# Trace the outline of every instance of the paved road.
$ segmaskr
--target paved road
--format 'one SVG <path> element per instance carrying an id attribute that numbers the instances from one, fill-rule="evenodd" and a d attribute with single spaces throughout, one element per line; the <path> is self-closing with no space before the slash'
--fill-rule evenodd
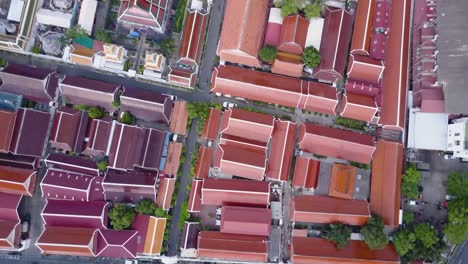
<path id="1" fill-rule="evenodd" d="M 459 245 L 454 253 L 449 259 L 449 264 L 464 264 L 468 263 L 468 241 L 466 240 L 460 245 Z"/>
<path id="2" fill-rule="evenodd" d="M 169 234 L 168 243 L 168 256 L 173 256 L 177 255 L 178 251 L 180 236 L 180 231 L 178 225 L 181 211 L 181 207 L 185 200 L 187 196 L 186 187 L 190 182 L 191 161 L 192 155 L 196 149 L 195 149 L 198 136 L 197 121 L 195 118 L 192 123 L 187 137 L 185 142 L 186 150 L 187 150 L 186 155 L 185 162 L 182 169 L 183 175 L 180 180 L 180 184 L 175 207 L 172 211 L 171 229 Z"/>

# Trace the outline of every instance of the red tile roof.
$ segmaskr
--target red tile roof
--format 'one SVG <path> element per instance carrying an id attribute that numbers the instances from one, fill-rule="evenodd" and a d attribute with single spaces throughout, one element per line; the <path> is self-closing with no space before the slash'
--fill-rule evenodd
<path id="1" fill-rule="evenodd" d="M 173 102 L 169 96 L 151 91 L 140 89 L 125 87 L 124 91 L 120 97 L 121 104 L 120 107 L 121 112 L 128 111 L 137 118 L 142 119 L 146 121 L 153 121 L 160 122 L 165 124 L 169 124 L 173 107 Z"/>
<path id="2" fill-rule="evenodd" d="M 176 102 L 175 100 L 170 124 L 169 128 L 170 132 L 181 135 L 185 135 L 187 126 L 188 118 L 187 102 L 185 101 L 177 100 Z"/>
<path id="3" fill-rule="evenodd" d="M 408 78 L 408 49 L 409 41 L 411 1 L 406 0 L 392 2 L 390 13 L 390 28 L 388 36 L 388 42 L 386 48 L 387 57 L 385 61 L 386 68 L 384 74 L 383 82 L 382 86 L 383 98 L 381 110 L 381 117 L 379 122 L 381 125 L 391 127 L 403 130 L 404 128 L 406 113 L 406 98 Z"/>
<path id="4" fill-rule="evenodd" d="M 375 1 L 371 0 L 361 0 L 358 4 L 355 17 L 354 27 L 352 40 L 351 45 L 351 53 L 354 54 L 369 55 L 371 35 L 373 28 L 373 21 Z"/>
<path id="5" fill-rule="evenodd" d="M 294 187 L 301 188 L 307 188 L 309 189 L 313 188 L 317 188 L 318 178 L 320 166 L 320 161 L 306 158 L 302 157 L 297 157 L 296 160 L 293 179 L 292 183 Z"/>
<path id="6" fill-rule="evenodd" d="M 291 54 L 284 54 L 279 53 L 273 63 L 271 69 L 272 73 L 280 74 L 293 77 L 300 77 L 303 75 L 303 71 L 304 63 L 303 64 L 302 59 L 300 56 L 296 57 L 292 57 Z"/>
<path id="7" fill-rule="evenodd" d="M 45 228 L 45 229 L 38 239 L 36 246 L 40 249 L 42 254 L 64 255 L 81 256 L 87 256 L 91 257 L 95 256 L 96 250 L 97 229 L 93 228 L 83 228 L 61 227 L 54 227 L 50 226 Z"/>
<path id="8" fill-rule="evenodd" d="M 284 52 L 301 55 L 305 46 L 308 29 L 309 21 L 297 13 L 296 15 L 290 15 L 283 18 L 283 20 L 280 37 L 279 44 L 277 49 Z"/>
<path id="9" fill-rule="evenodd" d="M 231 108 L 225 111 L 224 111 L 222 127 L 221 128 L 221 133 L 229 135 L 236 136 L 252 140 L 254 140 L 266 143 L 270 140 L 273 129 L 274 121 L 273 123 L 274 117 L 270 115 L 248 111 L 236 108 Z"/>
<path id="10" fill-rule="evenodd" d="M 193 179 L 192 182 L 189 196 L 189 200 L 187 210 L 190 212 L 200 212 L 201 206 L 201 194 L 202 190 L 203 180 L 197 179 Z"/>
<path id="11" fill-rule="evenodd" d="M 0 192 L 23 195 L 32 196 L 34 189 L 36 181 L 36 171 L 28 169 L 23 169 L 11 167 L 0 166 Z"/>
<path id="12" fill-rule="evenodd" d="M 168 0 L 122 0 L 119 11 L 118 21 L 138 26 L 145 26 L 153 28 L 159 31 L 163 30 L 165 26 L 164 23 L 166 15 Z"/>
<path id="13" fill-rule="evenodd" d="M 301 237 L 293 237 L 291 248 L 291 261 L 298 264 L 304 264 L 315 263 L 319 264 L 338 263 L 365 263 L 367 264 L 400 263 L 399 258 L 393 246 L 389 243 L 384 249 L 378 250 L 370 250 L 366 244 L 362 241 L 350 240 L 348 245 L 342 249 L 338 249 L 334 243 L 326 239 Z"/>
<path id="14" fill-rule="evenodd" d="M 203 183 L 202 192 L 202 205 L 217 205 L 217 206 L 230 204 L 247 205 L 251 204 L 256 205 L 266 206 L 270 204 L 270 183 L 258 181 L 240 180 L 216 179 L 210 178 L 206 178 Z"/>
<path id="15" fill-rule="evenodd" d="M 209 176 L 209 170 L 211 166 L 213 157 L 213 149 L 208 147 L 202 146 L 200 146 L 197 163 L 195 168 L 194 177 L 197 178 L 201 179 L 206 178 Z"/>
<path id="16" fill-rule="evenodd" d="M 225 234 L 220 232 L 210 231 L 203 231 L 199 233 L 198 240 L 198 255 L 202 258 L 214 258 L 228 260 L 235 260 L 261 262 L 266 262 L 268 255 L 268 244 L 265 237 L 259 236 Z"/>
<path id="17" fill-rule="evenodd" d="M 210 108 L 210 111 L 202 133 L 200 137 L 203 139 L 214 140 L 216 139 L 218 135 L 219 127 L 221 120 L 221 114 L 222 114 L 221 110 L 216 109 L 214 108 Z"/>
<path id="18" fill-rule="evenodd" d="M 168 75 L 168 82 L 171 83 L 183 86 L 190 88 L 192 88 L 195 86 L 195 82 L 198 75 L 194 72 L 184 70 L 169 66 L 170 70 L 169 74 Z"/>
<path id="19" fill-rule="evenodd" d="M 383 75 L 384 70 L 384 66 L 383 61 L 366 56 L 358 55 L 349 55 L 348 72 L 348 78 L 356 81 L 360 81 L 375 84 L 378 86 Z"/>
<path id="20" fill-rule="evenodd" d="M 10 151 L 15 154 L 39 157 L 42 153 L 45 144 L 50 118 L 50 113 L 38 111 L 26 108 L 20 108 L 17 113 L 17 118 L 15 123 L 15 127 L 12 140 L 10 147 Z"/>
<path id="21" fill-rule="evenodd" d="M 436 113 L 444 113 L 445 111 L 445 106 L 443 89 L 441 86 L 440 88 L 436 88 L 424 89 L 421 90 L 421 97 L 422 101 L 421 104 L 421 112 Z"/>
<path id="22" fill-rule="evenodd" d="M 21 229 L 21 225 L 19 221 L 15 222 L 7 221 L 1 221 L 0 219 L 0 249 L 5 250 L 12 250 L 18 248 L 20 243 Z"/>
<path id="23" fill-rule="evenodd" d="M 335 114 L 335 109 L 338 103 L 336 88 L 326 84 L 310 81 L 305 81 L 295 78 L 257 71 L 231 66 L 221 66 L 214 69 L 212 80 L 212 86 L 211 91 L 215 93 L 223 94 L 276 104 L 330 114 Z"/>
<path id="24" fill-rule="evenodd" d="M 96 256 L 100 257 L 127 258 L 136 258 L 137 250 L 137 237 L 138 231 L 130 230 L 99 230 L 97 236 Z"/>
<path id="25" fill-rule="evenodd" d="M 65 107 L 61 107 L 61 108 L 57 110 L 54 119 L 50 136 L 51 147 L 57 149 L 79 153 L 83 151 L 85 143 L 84 140 L 89 118 L 87 112 L 73 109 Z"/>
<path id="26" fill-rule="evenodd" d="M 266 177 L 278 181 L 288 181 L 290 173 L 293 151 L 294 151 L 296 131 L 296 124 L 288 121 L 276 120 L 273 131 L 269 154 Z"/>
<path id="27" fill-rule="evenodd" d="M 198 234 L 200 230 L 200 224 L 197 222 L 191 222 L 185 221 L 183 230 L 181 243 L 180 246 L 181 249 L 197 249 L 198 235 Z"/>
<path id="28" fill-rule="evenodd" d="M 167 177 L 161 179 L 159 185 L 157 196 L 156 204 L 157 204 L 159 208 L 164 208 L 162 209 L 168 210 L 170 209 L 171 205 L 172 198 L 175 186 L 176 179 L 174 178 L 167 178 Z"/>
<path id="29" fill-rule="evenodd" d="M 91 175 L 96 176 L 100 175 L 95 161 L 91 159 L 78 156 L 74 156 L 62 154 L 54 153 L 50 153 L 45 160 L 46 167 L 62 170 L 79 173 Z"/>
<path id="30" fill-rule="evenodd" d="M 105 200 L 117 202 L 121 202 L 136 203 L 144 199 L 148 199 L 154 201 L 156 200 L 156 186 L 158 179 L 158 171 L 136 169 L 135 170 L 126 172 L 111 170 L 108 171 L 102 182 L 102 186 L 104 191 Z"/>
<path id="31" fill-rule="evenodd" d="M 181 42 L 179 49 L 179 57 L 192 60 L 197 64 L 199 64 L 205 39 L 205 34 L 209 16 L 207 13 L 200 13 L 199 11 L 187 9 L 185 16 L 185 25 L 182 33 Z"/>
<path id="32" fill-rule="evenodd" d="M 245 235 L 265 236 L 269 236 L 271 231 L 272 213 L 270 209 L 266 208 L 254 208 L 250 207 L 230 206 L 223 206 L 221 213 L 221 222 L 220 231 L 223 233 L 227 233 Z"/>
<path id="33" fill-rule="evenodd" d="M 305 123 L 300 128 L 300 133 L 298 143 L 303 150 L 310 153 L 348 160 L 366 164 L 369 163 L 375 150 L 374 142 L 374 138 L 371 136 L 334 128 L 321 126 Z"/>
<path id="34" fill-rule="evenodd" d="M 111 119 L 109 116 L 108 118 L 104 117 L 103 119 L 92 119 L 86 133 L 86 137 L 90 139 L 85 143 L 85 148 L 82 153 L 82 154 L 90 156 L 98 156 L 102 155 L 106 152 L 111 130 Z"/>
<path id="35" fill-rule="evenodd" d="M 354 80 L 348 80 L 348 81 L 345 88 L 346 92 L 348 92 L 356 94 L 361 94 L 371 96 L 376 96 L 380 91 L 380 86 L 363 82 L 359 82 Z"/>
<path id="36" fill-rule="evenodd" d="M 351 92 L 343 95 L 342 100 L 342 110 L 340 115 L 344 117 L 373 123 L 374 118 L 378 111 L 378 107 L 373 97 L 368 95 L 360 94 L 355 94 Z"/>
<path id="37" fill-rule="evenodd" d="M 16 194 L 12 194 L 0 192 L 0 209 L 2 213 L 1 215 L 0 213 L 0 221 L 20 222 L 20 218 L 18 213 L 18 209 L 22 200 L 23 196 L 21 195 Z"/>
<path id="38" fill-rule="evenodd" d="M 0 249 L 11 249 L 19 247 L 20 240 L 21 234 L 21 230 L 20 217 L 18 213 L 18 209 L 22 200 L 22 195 L 15 194 L 11 194 L 0 192 L 0 209 L 2 213 L 0 216 Z"/>
<path id="39" fill-rule="evenodd" d="M 137 252 L 143 255 L 156 256 L 161 253 L 161 249 L 163 242 L 164 233 L 166 226 L 167 219 L 146 215 L 137 214 L 132 224 L 132 229 L 137 230 L 138 232 L 137 248 Z"/>
<path id="40" fill-rule="evenodd" d="M 385 225 L 393 226 L 397 226 L 399 223 L 400 197 L 400 184 L 403 171 L 403 161 L 404 149 L 402 144 L 380 140 L 377 144 L 376 152 L 375 152 L 372 165 L 370 199 L 370 206 L 371 212 L 383 218 Z"/>
<path id="41" fill-rule="evenodd" d="M 356 167 L 350 165 L 344 164 L 334 163 L 332 167 L 331 177 L 330 180 L 329 191 L 328 195 L 334 197 L 346 199 L 352 199 L 354 191 L 355 186 L 356 172 Z"/>
<path id="42" fill-rule="evenodd" d="M 262 62 L 257 58 L 258 53 L 262 46 L 267 19 L 269 0 L 229 0 L 227 1 L 223 20 L 223 25 L 217 51 L 217 55 L 224 61 L 242 64 L 253 67 L 260 67 Z"/>
<path id="43" fill-rule="evenodd" d="M 46 204 L 41 213 L 44 225 L 51 226 L 71 227 L 92 228 L 107 228 L 108 219 L 107 214 L 109 207 L 109 203 L 102 201 L 85 202 L 79 201 L 48 199 Z"/>
<path id="44" fill-rule="evenodd" d="M 164 173 L 168 175 L 176 175 L 179 168 L 180 162 L 180 158 L 182 151 L 183 144 L 178 142 L 169 142 L 168 147 L 168 149 L 166 161 L 164 169 Z"/>
<path id="45" fill-rule="evenodd" d="M 352 21 L 353 17 L 344 9 L 338 9 L 327 7 L 325 11 L 325 18 L 323 31 L 320 48 L 321 62 L 314 70 L 313 78 L 333 82 L 343 78 L 345 69 L 347 52 L 350 40 L 352 28 Z"/>
<path id="46" fill-rule="evenodd" d="M 0 110 L 0 123 L 2 124 L 2 128 L 0 130 L 0 152 L 7 153 L 9 152 L 11 142 L 13 137 L 13 133 L 16 120 L 16 112 L 6 111 Z"/>
<path id="47" fill-rule="evenodd" d="M 357 200 L 348 200 L 324 196 L 310 195 L 303 195 L 294 197 L 291 204 L 291 211 L 290 216 L 292 221 L 298 222 L 315 223 L 328 224 L 336 222 L 341 222 L 350 225 L 365 225 L 371 216 L 369 209 L 369 205 L 367 201 Z"/>

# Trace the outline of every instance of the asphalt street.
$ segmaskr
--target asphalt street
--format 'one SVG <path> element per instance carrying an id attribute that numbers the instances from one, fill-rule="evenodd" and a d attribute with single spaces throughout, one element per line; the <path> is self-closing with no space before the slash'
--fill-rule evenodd
<path id="1" fill-rule="evenodd" d="M 449 264 L 464 264 L 468 263 L 468 241 L 466 240 L 460 245 L 459 245 L 454 253 L 450 258 L 449 256 Z"/>

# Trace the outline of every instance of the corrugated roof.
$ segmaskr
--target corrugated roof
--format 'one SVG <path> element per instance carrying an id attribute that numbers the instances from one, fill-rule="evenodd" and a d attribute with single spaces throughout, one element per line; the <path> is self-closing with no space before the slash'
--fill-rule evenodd
<path id="1" fill-rule="evenodd" d="M 203 183 L 203 180 L 197 179 L 193 179 L 192 182 L 189 196 L 189 200 L 187 210 L 190 212 L 200 212 L 201 206 L 201 195 Z"/>
<path id="2" fill-rule="evenodd" d="M 266 236 L 270 236 L 272 217 L 272 213 L 270 209 L 266 208 L 254 208 L 250 207 L 230 206 L 223 206 L 221 213 L 221 222 L 220 231 L 224 233 L 239 234 L 247 235 Z"/>
<path id="3" fill-rule="evenodd" d="M 284 56 L 278 55 L 277 56 L 272 65 L 271 69 L 272 73 L 280 74 L 293 77 L 301 77 L 303 74 L 303 69 L 304 65 L 302 61 L 302 59 L 297 60 L 293 59 L 290 59 Z"/>
<path id="4" fill-rule="evenodd" d="M 98 229 L 90 228 L 55 227 L 49 225 L 40 236 L 37 241 L 36 246 L 40 249 L 42 254 L 66 255 L 79 256 L 94 256 L 96 252 L 96 247 L 95 240 Z"/>
<path id="5" fill-rule="evenodd" d="M 102 201 L 84 202 L 80 201 L 48 199 L 46 204 L 41 213 L 41 216 L 45 225 L 50 226 L 72 227 L 91 228 L 107 228 L 107 214 L 109 203 Z"/>
<path id="6" fill-rule="evenodd" d="M 180 163 L 180 159 L 182 151 L 183 144 L 179 142 L 169 142 L 168 146 L 168 150 L 164 169 L 164 173 L 170 175 L 176 175 L 179 168 Z"/>
<path id="7" fill-rule="evenodd" d="M 343 95 L 341 103 L 342 103 L 342 110 L 340 115 L 347 118 L 364 121 L 371 123 L 373 123 L 374 118 L 378 111 L 378 107 L 376 102 L 373 96 L 362 94 L 356 94 L 352 92 L 347 92 Z"/>
<path id="8" fill-rule="evenodd" d="M 162 94 L 151 91 L 140 89 L 125 87 L 124 91 L 120 97 L 121 104 L 119 109 L 122 111 L 127 111 L 136 117 L 143 120 L 148 121 L 155 121 L 164 123 L 169 125 L 174 104 L 169 95 Z"/>
<path id="9" fill-rule="evenodd" d="M 54 119 L 50 136 L 51 147 L 54 148 L 78 153 L 82 152 L 85 144 L 84 140 L 89 118 L 87 111 L 81 111 L 65 107 L 61 107 L 61 108 L 57 110 Z"/>
<path id="10" fill-rule="evenodd" d="M 80 173 L 92 175 L 99 176 L 99 171 L 95 161 L 89 158 L 68 155 L 55 153 L 49 153 L 45 160 L 46 166 L 50 168 L 61 169 L 67 171 Z"/>
<path id="11" fill-rule="evenodd" d="M 349 55 L 348 72 L 348 78 L 354 80 L 374 84 L 378 87 L 383 74 L 385 67 L 383 61 L 366 56 L 358 55 Z"/>
<path id="12" fill-rule="evenodd" d="M 180 247 L 183 249 L 195 249 L 198 247 L 197 243 L 198 238 L 198 234 L 200 230 L 200 224 L 197 222 L 189 222 L 185 221 L 184 225 L 184 229 L 183 231 L 181 245 Z"/>
<path id="13" fill-rule="evenodd" d="M 267 142 L 270 140 L 273 129 L 274 121 L 274 117 L 266 114 L 253 112 L 236 108 L 230 108 L 224 112 L 223 121 L 221 131 L 222 134 L 226 134 L 263 142 Z"/>
<path id="14" fill-rule="evenodd" d="M 59 199 L 81 201 L 101 200 L 104 199 L 101 182 L 101 178 L 96 178 L 96 176 L 92 176 L 60 170 L 48 169 L 40 184 L 41 188 L 42 196 L 48 199 Z"/>
<path id="15" fill-rule="evenodd" d="M 141 200 L 147 199 L 154 201 L 156 200 L 156 186 L 158 179 L 158 171 L 142 170 L 136 169 L 132 171 L 123 171 L 109 170 L 104 178 L 102 182 L 105 198 L 105 200 L 110 200 L 116 202 L 130 202 L 135 203 Z"/>
<path id="16" fill-rule="evenodd" d="M 292 183 L 294 187 L 305 188 L 317 188 L 318 178 L 320 166 L 320 161 L 318 160 L 310 159 L 302 157 L 297 157 L 296 160 L 293 179 Z"/>

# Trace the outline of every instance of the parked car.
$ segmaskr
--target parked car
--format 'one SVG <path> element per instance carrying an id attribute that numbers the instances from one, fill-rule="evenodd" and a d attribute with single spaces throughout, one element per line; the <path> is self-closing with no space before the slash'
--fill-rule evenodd
<path id="1" fill-rule="evenodd" d="M 229 102 L 223 102 L 223 106 L 224 108 L 228 108 L 237 107 L 237 104 Z"/>

